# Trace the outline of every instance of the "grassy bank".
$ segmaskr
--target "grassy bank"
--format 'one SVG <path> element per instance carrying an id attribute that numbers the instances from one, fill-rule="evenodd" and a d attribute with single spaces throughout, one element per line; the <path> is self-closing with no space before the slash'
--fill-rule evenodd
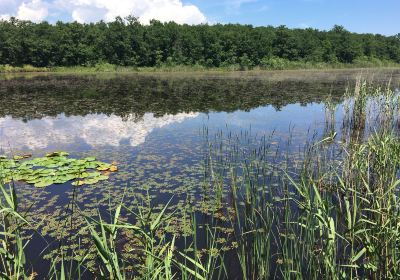
<path id="1" fill-rule="evenodd" d="M 88 234 L 91 239 L 89 244 L 75 244 L 65 248 L 66 241 L 59 246 L 58 255 L 51 260 L 47 275 L 39 275 L 37 279 L 79 279 L 88 274 L 91 279 L 233 279 L 352 279 L 400 279 L 400 228 L 399 188 L 400 154 L 399 127 L 399 93 L 385 88 L 373 88 L 360 80 L 353 91 L 347 93 L 343 108 L 345 115 L 342 123 L 338 124 L 334 118 L 335 106 L 327 103 L 324 135 L 313 137 L 301 148 L 282 153 L 272 144 L 268 135 L 261 137 L 253 136 L 249 133 L 209 135 L 205 127 L 204 185 L 195 187 L 205 190 L 201 199 L 208 211 L 197 209 L 188 200 L 185 219 L 180 218 L 182 231 L 175 231 L 174 219 L 182 209 L 173 208 L 174 198 L 161 207 L 154 207 L 150 196 L 139 196 L 133 206 L 122 200 L 116 205 L 109 204 L 109 211 L 88 216 L 76 209 L 86 221 L 86 227 L 79 230 L 78 235 Z M 1 221 L 0 275 L 6 279 L 35 279 L 34 267 L 25 261 L 26 247 L 32 235 L 40 234 L 35 226 L 39 221 L 20 210 L 15 188 L 12 184 L 1 188 L 0 213 Z M 94 261 L 81 251 L 80 246 L 92 247 Z M 300 154 L 299 158 L 291 157 L 294 150 Z M 23 234 L 26 228 L 33 229 L 29 235 Z M 290 138 L 285 145 L 290 147 Z"/>
<path id="2" fill-rule="evenodd" d="M 99 64 L 92 66 L 80 66 L 58 67 L 36 67 L 29 65 L 20 66 L 0 65 L 0 73 L 13 73 L 36 72 L 78 73 L 114 72 L 205 72 L 209 71 L 220 72 L 245 71 L 252 70 L 257 71 L 280 70 L 322 69 L 320 70 L 333 69 L 371 68 L 400 68 L 400 64 L 395 63 L 388 61 L 364 59 L 355 60 L 355 62 L 351 64 L 341 63 L 321 63 L 293 61 L 278 58 L 274 58 L 265 61 L 264 64 L 256 66 L 235 64 L 221 67 L 208 67 L 201 65 L 162 65 L 155 67 L 143 67 L 121 66 L 109 64 Z"/>

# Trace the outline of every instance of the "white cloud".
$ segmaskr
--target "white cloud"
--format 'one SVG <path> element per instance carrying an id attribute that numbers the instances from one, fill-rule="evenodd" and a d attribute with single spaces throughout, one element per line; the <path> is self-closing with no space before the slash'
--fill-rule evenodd
<path id="1" fill-rule="evenodd" d="M 81 23 L 88 22 L 96 22 L 100 20 L 104 19 L 104 15 L 107 11 L 105 9 L 101 9 L 96 7 L 77 7 L 79 8 L 74 8 L 72 11 L 71 17 L 76 21 Z"/>
<path id="2" fill-rule="evenodd" d="M 147 8 L 145 12 L 141 15 L 140 20 L 145 23 L 149 22 L 153 17 L 162 21 L 174 21 L 178 23 L 182 23 L 197 24 L 206 22 L 206 18 L 196 6 L 192 5 L 183 5 L 181 1 L 172 1 L 157 1 Z M 156 2 L 162 2 L 162 4 L 158 6 Z"/>
<path id="3" fill-rule="evenodd" d="M 40 0 L 33 0 L 29 2 L 22 2 L 22 3 L 18 8 L 17 14 L 17 18 L 21 19 L 22 20 L 30 20 L 34 22 L 40 22 L 44 20 L 48 15 L 48 9 L 46 3 L 45 3 Z"/>
<path id="4" fill-rule="evenodd" d="M 0 17 L 4 19 L 13 16 L 23 19 L 37 22 L 43 20 L 52 15 L 59 15 L 63 18 L 70 18 L 79 22 L 93 22 L 101 20 L 110 21 L 114 20 L 118 16 L 125 17 L 129 15 L 133 15 L 139 17 L 141 22 L 147 24 L 152 19 L 156 19 L 164 22 L 169 21 L 174 21 L 178 23 L 199 24 L 207 21 L 205 16 L 196 5 L 185 4 L 180 0 L 84 0 L 0 0 Z"/>
<path id="5" fill-rule="evenodd" d="M 9 14 L 0 14 L 0 20 L 7 20 L 11 17 L 10 16 Z"/>
<path id="6" fill-rule="evenodd" d="M 196 6 L 192 5 L 184 5 L 181 0 L 120 0 L 117 5 L 115 1 L 109 0 L 58 0 L 62 7 L 66 7 L 71 13 L 73 19 L 79 22 L 90 22 L 96 20 L 103 19 L 106 21 L 112 21 L 118 16 L 125 17 L 129 15 L 139 16 L 141 22 L 147 24 L 152 19 L 156 19 L 164 22 L 167 21 L 174 21 L 178 23 L 183 23 L 196 24 L 205 22 L 206 18 Z"/>

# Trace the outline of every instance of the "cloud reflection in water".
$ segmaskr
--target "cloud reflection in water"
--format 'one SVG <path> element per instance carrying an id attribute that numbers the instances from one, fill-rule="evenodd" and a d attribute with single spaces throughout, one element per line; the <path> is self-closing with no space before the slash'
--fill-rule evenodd
<path id="1" fill-rule="evenodd" d="M 131 146 L 137 146 L 145 142 L 146 136 L 150 134 L 155 128 L 161 128 L 174 123 L 180 123 L 188 119 L 196 118 L 200 113 L 181 113 L 174 115 L 165 115 L 161 117 L 156 117 L 151 113 L 146 113 L 141 120 L 137 120 L 132 116 L 124 119 L 114 115 L 109 116 L 102 114 L 95 114 L 84 116 L 73 116 L 67 117 L 62 114 L 55 118 L 47 117 L 26 122 L 16 119 L 10 117 L 0 118 L 0 147 L 5 148 L 19 149 L 26 148 L 33 150 L 38 149 L 44 149 L 52 144 L 71 144 L 80 139 L 92 147 L 107 146 L 119 146 L 122 140 L 128 140 Z"/>

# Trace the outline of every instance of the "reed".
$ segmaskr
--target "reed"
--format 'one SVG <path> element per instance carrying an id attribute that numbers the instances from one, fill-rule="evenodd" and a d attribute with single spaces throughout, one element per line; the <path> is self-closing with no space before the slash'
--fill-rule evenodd
<path id="1" fill-rule="evenodd" d="M 28 225 L 28 222 L 18 210 L 18 201 L 13 184 L 10 184 L 8 189 L 4 188 L 0 183 L 0 188 L 2 195 L 0 202 L 0 216 L 1 220 L 0 231 L 0 269 L 0 277 L 3 279 L 24 279 L 33 278 L 34 274 L 29 272 L 29 267 L 26 262 L 25 255 L 25 247 L 29 241 L 24 240 L 21 234 L 21 229 L 24 225 Z"/>

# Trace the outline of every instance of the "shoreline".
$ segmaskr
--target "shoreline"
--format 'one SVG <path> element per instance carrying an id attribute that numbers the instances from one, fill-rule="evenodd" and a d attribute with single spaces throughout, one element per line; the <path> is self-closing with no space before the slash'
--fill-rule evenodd
<path id="1" fill-rule="evenodd" d="M 166 67 L 138 67 L 140 68 L 133 67 L 117 66 L 113 65 L 105 67 L 88 67 L 84 66 L 74 67 L 39 67 L 27 66 L 17 67 L 0 65 L 0 74 L 31 73 L 64 73 L 68 74 L 89 73 L 167 73 L 258 73 L 281 72 L 295 72 L 293 71 L 301 72 L 310 71 L 308 72 L 317 71 L 336 71 L 351 70 L 355 71 L 375 69 L 384 70 L 400 70 L 400 64 L 397 65 L 382 66 L 376 65 L 367 66 L 359 65 L 325 65 L 324 67 L 314 66 L 299 67 L 291 68 L 291 67 L 280 69 L 267 69 L 259 67 L 255 67 L 251 69 L 240 69 L 235 67 L 227 68 L 223 67 L 219 68 L 204 68 L 188 66 Z"/>
<path id="2" fill-rule="evenodd" d="M 348 80 L 355 80 L 361 76 L 368 80 L 374 80 L 374 81 L 391 79 L 396 85 L 400 85 L 400 66 L 396 67 L 375 67 L 363 68 L 359 67 L 349 68 L 301 69 L 273 70 L 263 70 L 257 69 L 242 71 L 224 71 L 212 69 L 201 71 L 107 71 L 72 71 L 52 71 L 12 72 L 0 72 L 0 80 L 7 80 L 17 78 L 29 79 L 42 76 L 83 76 L 92 77 L 98 79 L 111 79 L 119 77 L 139 76 L 148 77 L 156 77 L 162 79 L 183 79 L 187 78 L 204 79 L 239 79 L 258 80 L 281 81 L 309 81 L 309 82 L 321 80 L 330 81 L 339 80 L 343 81 Z"/>

